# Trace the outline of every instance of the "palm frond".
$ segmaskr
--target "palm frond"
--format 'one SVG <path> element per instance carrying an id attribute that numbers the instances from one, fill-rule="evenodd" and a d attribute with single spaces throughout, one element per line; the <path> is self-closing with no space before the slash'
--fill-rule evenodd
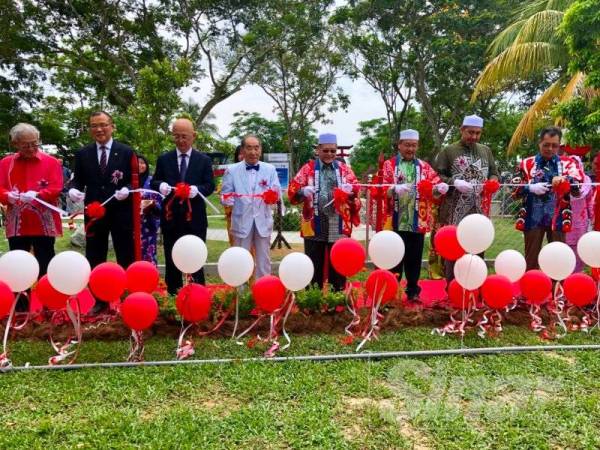
<path id="1" fill-rule="evenodd" d="M 515 130 L 507 148 L 508 155 L 520 145 L 524 138 L 533 138 L 533 134 L 535 130 L 536 125 L 541 118 L 548 117 L 550 109 L 557 101 L 561 96 L 565 83 L 565 79 L 561 77 L 544 91 L 524 115 Z"/>
<path id="2" fill-rule="evenodd" d="M 564 16 L 564 12 L 555 10 L 545 10 L 534 14 L 526 19 L 514 41 L 514 44 L 533 42 L 542 42 L 557 43 L 561 41 L 558 35 L 558 28 Z"/>
<path id="3" fill-rule="evenodd" d="M 565 11 L 577 0 L 535 0 L 531 1 L 525 2 L 522 8 L 518 9 L 515 16 L 518 19 L 528 18 L 535 14 L 545 10 L 550 10 Z"/>
<path id="4" fill-rule="evenodd" d="M 526 22 L 526 19 L 522 19 L 517 21 L 516 21 L 509 25 L 502 31 L 496 36 L 489 46 L 487 50 L 488 56 L 493 57 L 498 55 L 512 45 L 513 45 L 517 37 L 520 33 L 522 29 Z"/>
<path id="5" fill-rule="evenodd" d="M 566 52 L 562 51 L 562 46 L 552 44 L 544 42 L 529 42 L 511 46 L 505 50 L 491 61 L 487 65 L 476 81 L 476 86 L 471 100 L 476 99 L 479 95 L 496 91 L 516 80 L 526 78 L 533 74 L 537 74 L 549 69 L 557 69 L 562 70 L 568 62 Z"/>

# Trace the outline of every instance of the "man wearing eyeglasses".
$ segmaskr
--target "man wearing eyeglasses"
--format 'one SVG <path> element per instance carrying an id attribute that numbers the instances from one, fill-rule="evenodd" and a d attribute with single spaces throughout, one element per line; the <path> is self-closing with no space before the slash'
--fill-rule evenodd
<path id="1" fill-rule="evenodd" d="M 317 157 L 303 166 L 290 183 L 288 190 L 288 196 L 292 204 L 303 204 L 301 224 L 301 236 L 304 237 L 305 252 L 313 262 L 315 270 L 312 282 L 322 287 L 327 280 L 335 290 L 343 290 L 346 280 L 327 261 L 333 243 L 342 237 L 351 235 L 353 225 L 358 226 L 360 222 L 359 213 L 360 207 L 357 180 L 352 170 L 344 163 L 336 160 L 337 148 L 337 139 L 335 134 L 320 134 L 317 149 Z M 347 200 L 341 203 L 333 202 L 335 188 L 341 189 L 347 195 Z"/>
<path id="2" fill-rule="evenodd" d="M 58 213 L 44 205 L 40 201 L 56 206 L 62 190 L 63 180 L 61 166 L 57 159 L 43 152 L 39 147 L 39 132 L 36 127 L 26 123 L 19 123 L 10 130 L 10 142 L 17 152 L 4 157 L 0 162 L 0 202 L 7 206 L 6 223 L 6 233 L 10 250 L 18 249 L 33 252 L 40 266 L 40 277 L 46 273 L 48 264 L 54 254 L 55 237 L 62 235 L 61 219 Z M 17 305 L 22 309 L 23 305 Z"/>
<path id="3" fill-rule="evenodd" d="M 78 151 L 75 156 L 74 172 L 69 197 L 74 203 L 83 202 L 87 205 L 93 202 L 105 203 L 106 213 L 102 218 L 93 221 L 86 232 L 86 256 L 92 268 L 107 260 L 109 234 L 111 235 L 118 264 L 126 269 L 134 260 L 132 205 L 129 190 L 131 179 L 131 161 L 134 151 L 128 146 L 113 139 L 114 125 L 111 115 L 103 110 L 91 113 L 89 120 L 90 135 L 94 141 Z M 105 303 L 99 303 L 96 308 L 101 310 Z M 89 219 L 86 215 L 85 222 L 89 225 Z"/>
<path id="4" fill-rule="evenodd" d="M 519 168 L 521 176 L 514 182 L 526 184 L 515 191 L 514 196 L 523 200 L 523 206 L 518 215 L 516 227 L 524 233 L 525 256 L 527 266 L 527 270 L 538 269 L 538 257 L 545 235 L 548 242 L 558 241 L 565 242 L 565 233 L 570 231 L 572 223 L 570 199 L 571 195 L 580 196 L 579 185 L 583 180 L 584 174 L 580 166 L 571 158 L 566 155 L 558 155 L 562 133 L 560 129 L 555 127 L 546 127 L 540 132 L 538 145 L 539 153 L 521 161 Z M 565 186 L 565 190 L 560 189 L 561 184 Z"/>

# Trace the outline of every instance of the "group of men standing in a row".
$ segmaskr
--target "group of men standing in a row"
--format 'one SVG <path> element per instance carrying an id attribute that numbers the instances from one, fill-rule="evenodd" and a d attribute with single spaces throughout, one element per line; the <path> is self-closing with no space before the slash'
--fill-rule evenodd
<path id="1" fill-rule="evenodd" d="M 393 271 L 407 278 L 407 295 L 410 300 L 419 301 L 419 279 L 425 234 L 440 224 L 456 224 L 468 214 L 486 212 L 485 185 L 487 180 L 498 180 L 498 173 L 491 149 L 479 143 L 484 121 L 476 116 L 466 116 L 460 129 L 460 141 L 445 148 L 437 155 L 433 166 L 417 157 L 419 134 L 414 130 L 402 130 L 396 147 L 397 153 L 384 164 L 383 183 L 388 186 L 386 203 L 387 227 L 399 233 L 406 244 L 405 258 Z M 68 194 L 72 201 L 88 205 L 96 201 L 105 205 L 105 215 L 94 218 L 86 217 L 86 256 L 93 267 L 107 260 L 109 233 L 112 237 L 117 263 L 126 268 L 134 259 L 132 204 L 132 162 L 136 155 L 130 147 L 113 139 L 115 127 L 111 115 L 101 110 L 90 115 L 89 128 L 93 142 L 76 152 L 72 182 Z M 62 234 L 61 216 L 47 205 L 56 205 L 63 188 L 62 170 L 59 161 L 39 149 L 39 131 L 30 124 L 19 123 L 10 132 L 10 141 L 16 152 L 0 160 L 0 202 L 7 205 L 6 232 L 10 249 L 33 250 L 40 264 L 40 275 L 44 274 L 54 253 L 54 239 Z M 302 205 L 301 233 L 304 238 L 306 253 L 315 265 L 314 282 L 322 286 L 326 280 L 336 289 L 343 289 L 346 280 L 328 263 L 331 246 L 341 237 L 352 233 L 352 227 L 360 223 L 360 186 L 350 167 L 337 159 L 337 137 L 333 134 L 321 134 L 315 158 L 304 165 L 290 182 L 288 193 L 290 203 Z M 162 230 L 166 265 L 166 281 L 169 293 L 175 294 L 182 284 L 182 275 L 172 262 L 171 251 L 176 240 L 186 234 L 194 234 L 205 240 L 207 231 L 206 198 L 215 190 L 211 158 L 193 148 L 196 135 L 192 121 L 177 118 L 172 127 L 172 135 L 176 148 L 159 156 L 150 187 L 163 196 L 160 224 Z M 558 213 L 568 209 L 569 194 L 578 195 L 578 183 L 583 182 L 583 169 L 574 159 L 558 155 L 561 131 L 552 127 L 542 130 L 539 141 L 539 154 L 521 161 L 522 186 L 516 193 L 524 199 L 524 227 L 527 268 L 535 268 L 544 233 L 551 240 L 564 240 L 566 216 Z M 271 273 L 270 240 L 273 227 L 272 202 L 266 202 L 264 193 L 269 190 L 281 195 L 277 173 L 273 166 L 260 160 L 262 148 L 259 136 L 249 135 L 242 139 L 240 161 L 230 166 L 225 173 L 221 193 L 221 203 L 232 208 L 231 229 L 236 244 L 254 252 L 257 278 Z M 571 183 L 571 190 L 557 198 L 553 188 L 564 179 Z M 434 220 L 432 209 L 434 203 L 440 204 L 438 221 Z M 196 282 L 204 283 L 203 271 L 192 275 Z M 452 263 L 446 262 L 447 278 L 452 277 Z M 430 192 L 421 190 L 422 180 L 431 187 Z"/>

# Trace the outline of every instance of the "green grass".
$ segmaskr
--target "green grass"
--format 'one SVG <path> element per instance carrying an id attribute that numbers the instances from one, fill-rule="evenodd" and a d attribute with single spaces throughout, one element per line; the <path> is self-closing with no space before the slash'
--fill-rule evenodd
<path id="1" fill-rule="evenodd" d="M 0 375 L 0 395 L 3 400 L 0 448 L 138 448 L 327 448 L 384 449 L 395 448 L 598 448 L 600 442 L 597 428 L 600 421 L 600 360 L 595 352 L 562 352 L 470 357 L 445 357 L 372 361 L 260 363 L 125 369 L 90 369 L 72 372 L 35 372 Z M 433 336 L 427 328 L 412 328 L 385 333 L 368 347 L 370 351 L 460 347 L 458 338 Z M 339 336 L 294 336 L 289 354 L 318 354 L 354 350 L 339 344 Z M 197 341 L 197 358 L 257 356 L 263 349 L 241 347 L 226 339 Z M 128 342 L 84 342 L 80 361 L 122 361 L 127 354 Z M 541 343 L 533 333 L 520 328 L 508 327 L 500 338 L 484 340 L 470 334 L 465 341 L 466 346 L 529 344 Z M 45 363 L 51 351 L 47 343 L 22 341 L 12 343 L 14 364 Z M 174 339 L 151 338 L 146 343 L 147 359 L 173 359 Z M 600 343 L 600 335 L 571 334 L 564 339 L 564 343 Z"/>

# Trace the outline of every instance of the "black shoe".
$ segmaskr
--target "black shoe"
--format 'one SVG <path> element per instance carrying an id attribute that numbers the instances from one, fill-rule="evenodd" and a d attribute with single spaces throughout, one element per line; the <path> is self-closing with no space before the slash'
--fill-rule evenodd
<path id="1" fill-rule="evenodd" d="M 15 312 L 18 313 L 25 313 L 29 311 L 29 302 L 27 297 L 23 295 L 20 295 L 18 299 L 17 303 L 15 307 Z"/>
<path id="2" fill-rule="evenodd" d="M 109 308 L 109 304 L 105 302 L 97 300 L 94 306 L 87 315 L 96 316 L 101 315 L 108 312 Z"/>
<path id="3" fill-rule="evenodd" d="M 423 303 L 418 294 L 413 296 L 407 297 L 407 303 L 411 304 L 412 305 L 420 305 Z"/>

